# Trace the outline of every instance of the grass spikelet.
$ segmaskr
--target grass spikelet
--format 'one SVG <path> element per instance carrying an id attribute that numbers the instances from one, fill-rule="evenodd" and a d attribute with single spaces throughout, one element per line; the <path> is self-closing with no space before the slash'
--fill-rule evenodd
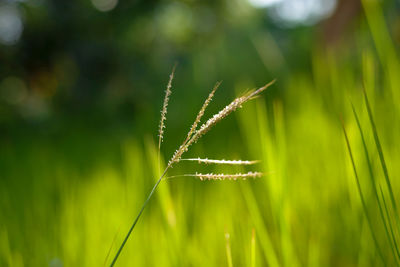
<path id="1" fill-rule="evenodd" d="M 245 180 L 248 178 L 257 178 L 261 177 L 265 175 L 265 173 L 257 172 L 251 172 L 251 171 L 246 173 L 226 174 L 222 174 L 224 173 L 218 174 L 210 173 L 204 174 L 200 173 L 190 174 L 183 174 L 170 176 L 163 178 L 165 179 L 169 179 L 183 177 L 192 177 L 197 178 L 203 181 L 206 180 Z"/>
<path id="2" fill-rule="evenodd" d="M 263 176 L 263 173 L 259 172 L 247 172 L 247 173 L 227 174 L 221 174 L 207 173 L 209 174 L 196 173 L 195 175 L 191 175 L 203 181 L 206 180 L 236 180 L 240 179 L 241 180 L 245 180 L 248 178 L 258 178 Z"/>
<path id="3" fill-rule="evenodd" d="M 194 122 L 192 125 L 190 130 L 187 135 L 187 140 L 186 138 L 185 143 L 187 142 L 196 130 L 199 123 L 204 114 L 205 111 L 210 102 L 211 102 L 214 95 L 219 86 L 220 86 L 221 82 L 217 82 L 214 87 L 212 91 L 211 91 L 203 105 L 198 113 Z"/>
<path id="4" fill-rule="evenodd" d="M 219 160 L 204 158 L 206 159 L 198 158 L 189 158 L 185 159 L 181 159 L 181 161 L 195 161 L 199 163 L 199 164 L 203 163 L 208 164 L 215 164 L 234 165 L 252 165 L 256 164 L 260 162 L 259 160 L 250 161 L 246 160 L 224 160 L 226 159 Z"/>
<path id="5" fill-rule="evenodd" d="M 174 77 L 176 66 L 177 65 L 175 65 L 172 70 L 171 75 L 170 73 L 169 79 L 165 93 L 164 102 L 163 100 L 163 105 L 161 113 L 161 118 L 159 126 L 159 137 L 158 148 L 160 151 L 161 144 L 163 140 L 163 137 L 165 125 L 167 110 L 169 99 L 170 96 L 172 92 L 171 93 L 172 82 Z"/>

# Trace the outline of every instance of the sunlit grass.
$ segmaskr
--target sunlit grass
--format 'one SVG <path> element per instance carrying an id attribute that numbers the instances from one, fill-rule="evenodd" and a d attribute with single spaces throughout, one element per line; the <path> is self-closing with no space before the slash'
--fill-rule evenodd
<path id="1" fill-rule="evenodd" d="M 367 19 L 374 42 L 370 47 L 360 46 L 351 62 L 339 52 L 324 53 L 316 49 L 312 56 L 312 71 L 292 74 L 285 79 L 280 79 L 273 90 L 283 90 L 283 94 L 266 100 L 260 99 L 239 112 L 235 118 L 238 131 L 216 130 L 215 137 L 229 141 L 233 146 L 210 147 L 207 141 L 196 143 L 196 153 L 206 150 L 219 156 L 221 150 L 234 158 L 242 152 L 250 159 L 261 159 L 260 167 L 266 176 L 258 180 L 217 182 L 213 181 L 202 182 L 188 177 L 164 180 L 143 215 L 118 262 L 118 266 L 376 266 L 399 265 L 399 224 L 397 204 L 400 187 L 400 149 L 397 141 L 400 130 L 400 101 L 397 97 L 400 86 L 396 67 L 399 63 L 388 33 L 379 31 L 384 22 L 370 1 L 364 0 Z M 139 208 L 165 164 L 164 156 L 158 165 L 157 137 L 150 134 L 144 137 L 125 137 L 120 141 L 104 140 L 96 142 L 96 151 L 79 156 L 69 151 L 69 144 L 54 147 L 46 141 L 2 148 L 0 179 L 0 266 L 101 266 L 109 264 Z M 193 163 L 186 162 L 172 171 L 178 173 L 192 173 Z M 226 170 L 224 166 L 206 167 L 217 174 Z M 85 141 L 71 142 L 73 148 L 80 150 Z M 343 117 L 343 122 L 348 140 L 344 138 L 339 117 Z M 362 87 L 366 91 L 369 101 L 367 106 Z"/>

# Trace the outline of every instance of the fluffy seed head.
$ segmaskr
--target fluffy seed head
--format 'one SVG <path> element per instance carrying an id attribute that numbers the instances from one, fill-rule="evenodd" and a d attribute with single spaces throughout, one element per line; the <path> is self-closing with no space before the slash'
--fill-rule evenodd
<path id="1" fill-rule="evenodd" d="M 172 79 L 173 81 L 176 66 L 174 66 L 172 71 L 169 77 L 169 82 L 168 82 L 163 103 L 163 106 L 161 112 L 161 118 L 159 126 L 159 141 L 158 145 L 159 149 L 160 149 L 162 141 L 163 141 L 163 137 L 165 125 L 166 116 L 167 112 L 167 108 L 169 100 L 169 96 L 171 95 Z"/>

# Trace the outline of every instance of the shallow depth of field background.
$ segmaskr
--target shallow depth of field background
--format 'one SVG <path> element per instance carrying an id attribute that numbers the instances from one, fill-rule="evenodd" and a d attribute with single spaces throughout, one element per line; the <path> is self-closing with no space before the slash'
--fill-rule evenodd
<path id="1" fill-rule="evenodd" d="M 220 159 L 261 159 L 262 163 L 246 170 L 261 170 L 267 174 L 262 179 L 241 181 L 200 181 L 190 177 L 174 178 L 163 181 L 140 219 L 118 261 L 117 266 L 269 266 L 396 266 L 399 262 L 400 223 L 383 170 L 376 137 L 379 139 L 396 203 L 400 202 L 400 64 L 399 60 L 400 32 L 400 3 L 393 0 L 227 0 L 211 1 L 83 0 L 67 1 L 1 0 L 0 5 L 0 266 L 108 266 L 157 177 L 157 129 L 165 89 L 173 64 L 178 63 L 167 115 L 166 131 L 161 153 L 164 163 L 183 140 L 203 101 L 217 81 L 224 80 L 204 118 L 211 116 L 243 91 L 262 86 L 276 77 L 277 82 L 259 98 L 249 103 L 214 128 L 191 149 L 186 157 L 204 157 Z M 200 172 L 233 173 L 245 170 L 223 166 L 207 166 L 184 162 L 171 170 L 167 176 Z M 358 187 L 346 145 L 340 117 L 347 131 L 360 183 Z M 367 92 L 377 133 L 375 137 L 363 95 L 363 89 Z M 352 110 L 352 103 L 359 118 L 365 141 L 365 147 Z"/>

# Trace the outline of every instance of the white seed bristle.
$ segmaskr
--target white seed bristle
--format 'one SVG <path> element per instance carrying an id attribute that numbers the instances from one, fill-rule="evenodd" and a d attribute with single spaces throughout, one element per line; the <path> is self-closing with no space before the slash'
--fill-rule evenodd
<path id="1" fill-rule="evenodd" d="M 246 160 L 226 160 L 224 159 L 220 160 L 212 159 L 204 158 L 206 159 L 198 158 L 188 158 L 186 159 L 181 159 L 181 161 L 195 161 L 199 163 L 211 164 L 215 164 L 234 165 L 251 165 L 256 164 L 260 162 L 259 160 L 250 161 Z"/>

